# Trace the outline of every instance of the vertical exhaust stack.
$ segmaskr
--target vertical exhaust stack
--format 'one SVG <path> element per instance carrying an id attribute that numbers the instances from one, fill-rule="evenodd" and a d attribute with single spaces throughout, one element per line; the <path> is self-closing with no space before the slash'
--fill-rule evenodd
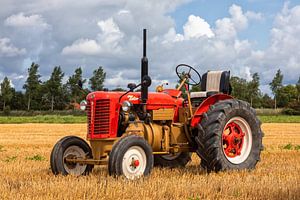
<path id="1" fill-rule="evenodd" d="M 144 29 L 143 32 L 143 56 L 141 60 L 141 98 L 142 112 L 140 118 L 144 120 L 147 120 L 147 116 L 148 116 L 146 107 L 148 96 L 148 88 L 151 84 L 151 79 L 148 75 L 148 60 L 146 56 L 146 29 Z"/>
<path id="2" fill-rule="evenodd" d="M 148 76 L 148 60 L 146 56 L 146 42 L 147 30 L 145 29 L 143 29 L 143 56 L 141 60 L 141 81 L 142 85 L 141 86 L 141 96 L 142 104 L 146 104 L 147 103 L 148 95 L 148 86 L 144 84 L 145 78 L 146 77 Z M 144 111 L 147 109 L 143 109 Z M 144 107 L 146 107 L 145 105 Z"/>

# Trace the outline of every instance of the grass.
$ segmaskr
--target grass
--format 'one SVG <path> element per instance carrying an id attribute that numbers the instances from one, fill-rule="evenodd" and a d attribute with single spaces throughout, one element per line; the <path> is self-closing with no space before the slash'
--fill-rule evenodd
<path id="1" fill-rule="evenodd" d="M 35 155 L 31 157 L 27 157 L 24 159 L 29 160 L 37 161 L 41 161 L 45 160 L 45 157 L 42 156 L 38 154 L 36 155 Z"/>
<path id="2" fill-rule="evenodd" d="M 87 118 L 86 116 L 58 115 L 39 115 L 35 116 L 19 116 L 21 117 L 15 116 L 0 116 L 0 124 L 12 124 L 31 123 L 57 123 L 66 124 L 81 123 L 85 123 L 87 122 Z M 259 119 L 264 123 L 300 123 L 300 116 L 278 115 L 258 115 Z"/>
<path id="3" fill-rule="evenodd" d="M 17 158 L 17 156 L 8 156 L 3 160 L 6 162 L 11 162 L 16 160 Z"/>
<path id="4" fill-rule="evenodd" d="M 87 119 L 87 117 L 85 116 L 76 116 L 68 115 L 64 116 L 60 115 L 38 115 L 36 116 L 19 116 L 21 117 L 15 116 L 0 116 L 0 124 L 12 124 L 31 123 L 64 123 L 68 124 L 77 123 L 86 123 Z"/>
<path id="5" fill-rule="evenodd" d="M 296 150 L 300 143 L 300 123 L 273 123 L 271 124 L 263 124 L 262 128 L 265 134 L 263 141 L 265 148 L 261 156 L 261 160 L 254 171 L 237 171 L 214 173 L 208 174 L 200 169 L 198 156 L 194 153 L 191 162 L 184 168 L 168 169 L 154 168 L 149 176 L 136 181 L 129 181 L 122 178 L 114 178 L 108 175 L 107 166 L 96 166 L 90 175 L 81 177 L 63 176 L 54 176 L 49 167 L 49 158 L 53 145 L 61 138 L 67 135 L 74 135 L 85 138 L 86 124 L 4 124 L 0 126 L 0 146 L 6 150 L 0 153 L 0 199 L 175 199 L 192 200 L 215 199 L 300 199 L 300 151 Z M 283 149 L 289 143 L 292 149 Z"/>
<path id="6" fill-rule="evenodd" d="M 300 123 L 300 116 L 288 115 L 270 115 L 272 116 L 263 115 L 259 116 L 261 115 L 258 116 L 260 120 L 264 123 Z"/>
<path id="7" fill-rule="evenodd" d="M 281 148 L 284 148 L 282 149 L 289 150 L 298 150 L 296 151 L 300 150 L 300 145 L 293 145 L 290 143 L 289 143 Z"/>

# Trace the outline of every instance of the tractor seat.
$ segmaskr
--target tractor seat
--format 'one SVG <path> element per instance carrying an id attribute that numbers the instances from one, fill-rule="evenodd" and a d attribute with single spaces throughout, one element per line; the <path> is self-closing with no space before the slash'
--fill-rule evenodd
<path id="1" fill-rule="evenodd" d="M 207 71 L 209 72 L 203 74 L 202 76 L 201 87 L 201 91 L 199 92 L 191 92 L 190 96 L 192 100 L 194 99 L 205 98 L 218 93 L 230 94 L 231 90 L 229 82 L 230 75 L 230 71 Z"/>

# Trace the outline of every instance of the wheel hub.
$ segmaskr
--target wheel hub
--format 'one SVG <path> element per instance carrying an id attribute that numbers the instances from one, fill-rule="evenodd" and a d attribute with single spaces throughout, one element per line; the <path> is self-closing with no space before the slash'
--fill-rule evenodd
<path id="1" fill-rule="evenodd" d="M 136 169 L 140 164 L 139 160 L 137 159 L 132 158 L 132 163 L 131 161 L 130 167 L 133 167 L 131 168 Z"/>
<path id="2" fill-rule="evenodd" d="M 223 142 L 223 149 L 226 155 L 227 156 L 231 158 L 241 155 L 241 151 L 243 146 L 244 138 L 245 134 L 237 123 L 234 122 L 230 122 L 225 128 L 222 136 Z"/>
<path id="3" fill-rule="evenodd" d="M 86 169 L 87 165 L 85 165 L 77 163 L 67 162 L 66 159 L 69 158 L 83 158 L 86 156 L 84 151 L 81 147 L 74 145 L 69 147 L 65 150 L 63 157 L 64 163 L 64 167 L 67 173 L 73 175 L 78 176 L 82 174 L 83 174 Z"/>

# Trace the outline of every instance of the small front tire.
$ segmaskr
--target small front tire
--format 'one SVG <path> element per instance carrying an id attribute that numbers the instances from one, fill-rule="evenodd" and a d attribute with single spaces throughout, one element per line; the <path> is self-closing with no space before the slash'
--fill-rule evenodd
<path id="1" fill-rule="evenodd" d="M 128 179 L 132 180 L 140 178 L 140 177 L 149 175 L 153 167 L 153 159 L 152 148 L 144 138 L 140 136 L 136 135 L 129 135 L 122 138 L 116 143 L 114 145 L 110 153 L 109 158 L 108 171 L 111 176 L 124 176 Z"/>
<path id="2" fill-rule="evenodd" d="M 66 136 L 56 143 L 51 153 L 50 160 L 51 167 L 52 171 L 55 175 L 60 174 L 64 175 L 68 175 L 68 174 L 76 176 L 85 175 L 89 174 L 92 170 L 93 169 L 93 165 L 82 164 L 76 163 L 70 163 L 66 162 L 65 158 L 92 158 L 92 153 L 91 149 L 87 143 L 82 139 L 78 137 L 74 136 Z"/>

